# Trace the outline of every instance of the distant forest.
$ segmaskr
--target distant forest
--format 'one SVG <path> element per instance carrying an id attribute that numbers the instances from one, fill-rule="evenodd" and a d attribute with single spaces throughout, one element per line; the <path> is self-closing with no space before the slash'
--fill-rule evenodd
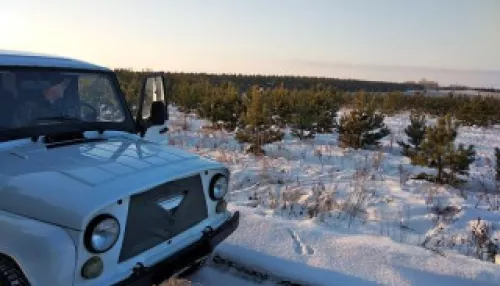
<path id="1" fill-rule="evenodd" d="M 421 90 L 425 89 L 425 85 L 415 82 L 408 82 L 402 83 L 379 81 L 371 81 L 351 79 L 345 79 L 321 77 L 291 76 L 267 75 L 220 74 L 196 73 L 178 73 L 166 72 L 167 76 L 172 86 L 184 82 L 191 84 L 207 81 L 212 85 L 219 86 L 224 84 L 230 82 L 241 92 L 245 92 L 255 85 L 264 88 L 270 88 L 281 87 L 291 90 L 300 90 L 320 87 L 343 91 L 352 92 L 362 90 L 369 92 L 384 92 L 414 90 Z M 115 70 L 119 77 L 127 81 L 133 81 L 135 75 L 139 75 L 146 71 L 134 71 L 130 69 L 119 68 Z"/>
<path id="2" fill-rule="evenodd" d="M 240 92 L 245 92 L 255 85 L 264 88 L 270 88 L 281 87 L 292 90 L 310 89 L 316 87 L 321 87 L 348 92 L 363 90 L 367 92 L 377 92 L 406 91 L 410 90 L 417 91 L 422 91 L 426 89 L 445 90 L 450 90 L 460 91 L 470 89 L 482 92 L 500 92 L 500 89 L 488 88 L 473 88 L 461 85 L 447 86 L 439 86 L 437 82 L 429 80 L 423 79 L 419 81 L 394 82 L 384 81 L 374 81 L 351 79 L 345 79 L 326 77 L 298 76 L 262 75 L 226 74 L 194 73 L 181 73 L 167 72 L 168 77 L 172 85 L 178 84 L 180 82 L 187 82 L 191 84 L 204 81 L 208 81 L 210 84 L 219 86 L 225 83 L 231 82 Z M 130 69 L 119 68 L 114 71 L 123 77 L 132 78 L 131 74 L 141 74 L 143 71 L 134 71 Z"/>
<path id="3" fill-rule="evenodd" d="M 320 86 L 343 91 L 354 91 L 363 90 L 369 92 L 385 92 L 394 91 L 417 90 L 422 90 L 426 86 L 416 83 L 401 83 L 378 81 L 369 81 L 350 79 L 345 79 L 321 77 L 291 76 L 265 75 L 218 74 L 195 73 L 169 73 L 169 76 L 175 81 L 180 81 L 185 80 L 192 83 L 207 80 L 212 84 L 219 85 L 229 82 L 233 83 L 240 91 L 244 91 L 255 85 L 264 88 L 282 87 L 288 89 L 309 89 Z"/>
<path id="4" fill-rule="evenodd" d="M 423 90 L 440 88 L 435 82 L 424 80 L 417 82 L 395 83 L 389 82 L 313 77 L 246 75 L 193 73 L 167 73 L 167 95 L 170 103 L 174 103 L 184 111 L 195 112 L 213 122 L 226 122 L 232 129 L 240 124 L 249 104 L 245 99 L 259 93 L 262 98 L 264 108 L 269 109 L 269 116 L 280 116 L 284 123 L 288 124 L 292 115 L 304 112 L 315 114 L 323 112 L 324 118 L 328 118 L 332 111 L 342 107 L 353 107 L 360 95 L 373 103 L 373 107 L 388 115 L 406 111 L 418 111 L 437 116 L 450 115 L 465 125 L 489 126 L 493 124 L 500 124 L 500 97 L 486 96 L 473 96 L 461 95 L 459 91 L 446 93 L 441 96 L 427 96 Z M 140 91 L 140 82 L 145 71 L 135 71 L 128 69 L 115 69 L 122 89 L 126 96 L 129 105 L 135 105 Z M 310 125 L 326 119 L 311 118 L 303 114 L 299 118 L 307 118 L 309 122 L 300 124 Z M 417 91 L 411 95 L 403 93 L 409 90 Z"/>

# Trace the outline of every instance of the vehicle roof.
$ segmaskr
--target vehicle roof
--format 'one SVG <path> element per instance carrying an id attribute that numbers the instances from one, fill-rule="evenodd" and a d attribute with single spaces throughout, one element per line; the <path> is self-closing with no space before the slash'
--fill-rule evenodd
<path id="1" fill-rule="evenodd" d="M 34 67 L 62 68 L 81 69 L 105 71 L 109 71 L 111 69 L 80 60 L 71 58 L 54 55 L 21 51 L 5 50 L 0 50 L 0 68 L 3 66 L 11 66 Z"/>

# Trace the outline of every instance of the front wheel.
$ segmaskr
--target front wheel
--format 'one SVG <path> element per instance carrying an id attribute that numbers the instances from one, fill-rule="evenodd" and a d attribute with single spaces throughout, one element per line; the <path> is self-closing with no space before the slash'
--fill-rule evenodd
<path id="1" fill-rule="evenodd" d="M 29 286 L 30 284 L 16 263 L 9 258 L 4 256 L 0 255 L 0 286 Z"/>

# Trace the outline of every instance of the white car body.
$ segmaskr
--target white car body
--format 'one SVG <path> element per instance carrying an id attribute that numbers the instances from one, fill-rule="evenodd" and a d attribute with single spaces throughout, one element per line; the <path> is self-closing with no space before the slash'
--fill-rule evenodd
<path id="1" fill-rule="evenodd" d="M 11 258 L 19 267 L 32 286 L 113 285 L 129 277 L 137 265 L 152 266 L 201 241 L 214 247 L 237 227 L 239 216 L 228 211 L 216 212 L 217 201 L 210 199 L 209 190 L 210 179 L 217 173 L 230 177 L 228 169 L 221 164 L 166 145 L 156 131 L 158 126 L 147 130 L 145 137 L 121 131 L 106 131 L 102 134 L 92 131 L 84 133 L 89 138 L 99 138 L 97 142 L 89 142 L 51 148 L 41 141 L 33 142 L 28 138 L 0 142 L 0 247 L 0 254 Z M 156 186 L 173 182 L 191 176 L 199 176 L 202 186 L 207 215 L 203 220 L 163 242 L 124 259 L 120 257 L 128 225 L 129 205 L 132 197 L 146 193 Z M 98 215 L 103 213 L 113 215 L 120 223 L 120 232 L 118 240 L 110 250 L 101 254 L 92 254 L 84 244 L 84 232 L 90 221 Z M 51 56 L 0 51 L 0 70 L 7 66 L 71 68 L 110 72 L 109 69 L 81 61 Z M 99 256 L 104 266 L 99 277 L 92 279 L 83 278 L 81 273 L 83 265 L 93 256 Z M 222 224 L 230 226 L 213 243 L 202 233 L 208 229 L 217 230 Z M 172 201 L 163 201 L 161 207 L 178 206 L 192 190 L 187 190 Z M 187 266 L 200 257 L 194 256 L 182 266 Z M 175 221 L 183 219 L 175 217 Z"/>

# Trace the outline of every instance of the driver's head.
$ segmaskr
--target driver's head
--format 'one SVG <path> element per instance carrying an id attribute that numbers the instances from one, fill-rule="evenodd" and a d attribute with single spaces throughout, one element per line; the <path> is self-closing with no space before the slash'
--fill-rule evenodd
<path id="1" fill-rule="evenodd" d="M 65 78 L 65 79 L 58 78 L 51 81 L 51 85 L 43 91 L 43 95 L 45 99 L 52 103 L 60 99 L 64 96 L 65 89 L 66 89 L 69 83 L 69 79 Z"/>

